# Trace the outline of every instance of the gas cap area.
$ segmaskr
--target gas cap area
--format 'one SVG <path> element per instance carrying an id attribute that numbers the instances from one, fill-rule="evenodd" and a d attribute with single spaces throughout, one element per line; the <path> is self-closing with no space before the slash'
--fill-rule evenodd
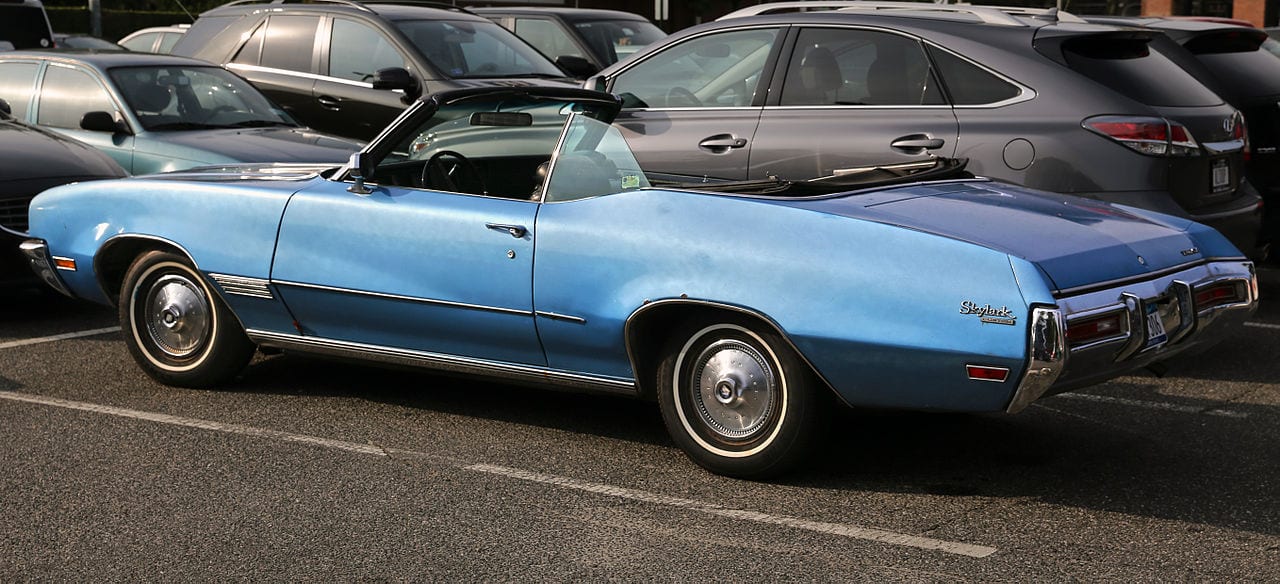
<path id="1" fill-rule="evenodd" d="M 1035 149 L 1031 142 L 1025 139 L 1019 138 L 1008 142 L 1004 148 L 1003 155 L 1004 161 L 1009 168 L 1015 170 L 1023 170 L 1027 168 L 1034 162 L 1035 156 Z"/>

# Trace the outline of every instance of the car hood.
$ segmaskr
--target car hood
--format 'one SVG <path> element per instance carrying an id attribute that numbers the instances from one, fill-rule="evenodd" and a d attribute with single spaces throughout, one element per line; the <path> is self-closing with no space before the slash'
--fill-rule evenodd
<path id="1" fill-rule="evenodd" d="M 1244 257 L 1215 230 L 1188 220 L 1084 198 L 1043 192 L 998 182 L 979 180 L 917 185 L 888 190 L 810 200 L 798 204 L 829 213 L 859 217 L 936 234 L 981 245 L 1033 262 L 1051 279 L 1056 290 L 1068 290 L 1100 283 L 1148 275 L 1209 257 Z"/>
<path id="2" fill-rule="evenodd" d="M 125 171 L 109 157 L 97 149 L 46 130 L 12 120 L 0 118 L 0 181 L 15 181 L 52 178 L 66 178 L 63 182 L 88 178 L 121 177 L 126 175 Z"/>
<path id="3" fill-rule="evenodd" d="M 168 145 L 180 146 L 217 154 L 235 160 L 250 162 L 276 161 L 281 162 L 345 162 L 351 154 L 362 148 L 363 143 L 333 136 L 301 128 L 280 128 L 229 129 L 207 130 L 155 133 L 151 137 Z"/>

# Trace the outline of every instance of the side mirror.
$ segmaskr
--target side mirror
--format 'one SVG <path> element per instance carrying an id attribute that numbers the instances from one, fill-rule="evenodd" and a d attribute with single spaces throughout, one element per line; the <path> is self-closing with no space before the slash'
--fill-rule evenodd
<path id="1" fill-rule="evenodd" d="M 416 98 L 420 92 L 418 82 L 408 70 L 398 67 L 379 69 L 372 78 L 372 85 L 374 89 L 383 90 L 403 90 L 408 96 Z"/>
<path id="2" fill-rule="evenodd" d="M 91 131 L 115 133 L 124 133 L 127 131 L 123 124 L 116 121 L 112 114 L 105 111 L 92 111 L 84 114 L 80 123 L 80 128 Z"/>
<path id="3" fill-rule="evenodd" d="M 583 88 L 602 92 L 607 90 L 607 80 L 604 76 L 598 75 L 594 75 L 587 79 L 583 84 Z"/>
<path id="4" fill-rule="evenodd" d="M 2 98 L 0 98 L 0 114 L 2 114 L 6 117 L 12 117 L 12 110 L 8 102 Z"/>
<path id="5" fill-rule="evenodd" d="M 599 68 L 583 57 L 566 55 L 562 55 L 555 59 L 555 64 L 573 77 L 584 79 L 598 72 Z"/>
<path id="6" fill-rule="evenodd" d="M 350 169 L 348 173 L 353 183 L 347 190 L 355 194 L 364 195 L 370 194 L 374 191 L 365 186 L 365 180 L 371 177 L 373 170 L 363 152 L 356 152 L 351 155 L 349 162 Z"/>

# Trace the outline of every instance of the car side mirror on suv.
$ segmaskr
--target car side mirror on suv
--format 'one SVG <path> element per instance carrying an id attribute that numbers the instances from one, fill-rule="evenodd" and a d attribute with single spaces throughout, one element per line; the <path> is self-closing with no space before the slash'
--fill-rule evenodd
<path id="1" fill-rule="evenodd" d="M 586 59 L 578 56 L 562 55 L 555 59 L 555 64 L 573 77 L 584 79 L 598 72 L 599 68 Z"/>
<path id="2" fill-rule="evenodd" d="M 374 89 L 383 90 L 404 90 L 407 99 L 415 99 L 422 93 L 418 82 L 408 70 L 398 67 L 378 69 L 373 77 L 372 84 Z"/>
<path id="3" fill-rule="evenodd" d="M 117 133 L 128 133 L 127 127 L 123 123 L 117 122 L 110 112 L 102 111 L 92 111 L 84 114 L 80 122 L 80 128 L 91 131 Z"/>
<path id="4" fill-rule="evenodd" d="M 12 111 L 11 107 L 7 101 L 0 97 L 0 117 L 12 117 Z"/>

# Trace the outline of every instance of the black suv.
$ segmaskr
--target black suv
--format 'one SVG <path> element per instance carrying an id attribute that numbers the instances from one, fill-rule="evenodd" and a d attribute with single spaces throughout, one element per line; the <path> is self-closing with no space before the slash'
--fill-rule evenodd
<path id="1" fill-rule="evenodd" d="M 646 172 L 746 180 L 772 176 L 795 180 L 854 173 L 869 165 L 924 163 L 935 157 L 968 159 L 970 172 L 1040 189 L 1092 197 L 1200 221 L 1218 229 L 1245 252 L 1256 256 L 1261 211 L 1259 194 L 1241 178 L 1246 138 L 1239 112 L 1176 63 L 1150 48 L 1155 31 L 1088 23 L 1064 13 L 1013 14 L 991 7 L 882 2 L 796 2 L 754 6 L 716 21 L 679 32 L 606 69 L 586 84 L 624 97 L 624 110 L 615 120 Z M 840 10 L 752 15 L 778 8 L 823 6 Z"/>
<path id="2" fill-rule="evenodd" d="M 0 48 L 11 50 L 16 49 L 28 49 L 51 48 L 55 46 L 53 34 L 45 9 L 39 0 L 0 0 Z"/>
<path id="3" fill-rule="evenodd" d="M 574 86 L 561 69 L 514 34 L 494 22 L 446 4 L 379 2 L 362 3 L 344 0 L 323 0 L 313 3 L 242 0 L 202 13 L 174 48 L 172 53 L 220 63 L 247 79 L 305 125 L 321 131 L 362 140 L 372 139 L 420 94 L 451 89 L 482 86 L 553 85 Z"/>

